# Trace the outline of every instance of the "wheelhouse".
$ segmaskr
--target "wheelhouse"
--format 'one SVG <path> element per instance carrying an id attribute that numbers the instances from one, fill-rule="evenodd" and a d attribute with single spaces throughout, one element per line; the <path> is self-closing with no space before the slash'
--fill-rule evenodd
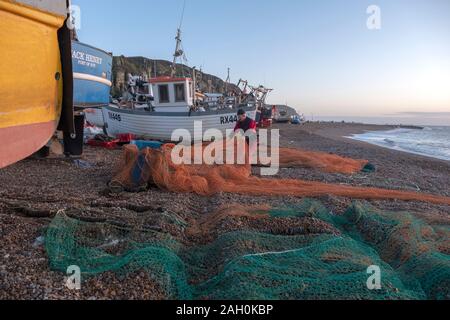
<path id="1" fill-rule="evenodd" d="M 189 111 L 194 104 L 194 99 L 193 80 L 190 78 L 182 78 L 160 77 L 151 79 L 150 82 L 152 86 L 154 96 L 154 100 L 152 104 L 153 107 L 156 112 L 184 112 Z"/>

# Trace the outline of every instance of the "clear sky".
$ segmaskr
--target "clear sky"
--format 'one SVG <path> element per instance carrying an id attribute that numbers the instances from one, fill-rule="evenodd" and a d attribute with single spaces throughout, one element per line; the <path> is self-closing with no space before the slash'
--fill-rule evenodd
<path id="1" fill-rule="evenodd" d="M 427 116 L 448 117 L 450 124 L 450 0 L 187 0 L 183 25 L 183 43 L 190 66 L 202 67 L 204 71 L 225 78 L 227 67 L 231 68 L 232 82 L 244 78 L 255 84 L 262 84 L 275 89 L 268 103 L 288 103 L 307 115 L 322 116 L 382 117 L 392 115 L 420 116 L 420 112 L 427 112 Z M 81 6 L 81 29 L 78 33 L 81 41 L 112 52 L 116 55 L 141 56 L 170 60 L 175 46 L 174 38 L 181 15 L 184 0 L 73 0 L 73 4 Z M 381 10 L 381 30 L 368 30 L 366 22 L 369 17 L 366 11 L 369 5 L 378 5 Z"/>

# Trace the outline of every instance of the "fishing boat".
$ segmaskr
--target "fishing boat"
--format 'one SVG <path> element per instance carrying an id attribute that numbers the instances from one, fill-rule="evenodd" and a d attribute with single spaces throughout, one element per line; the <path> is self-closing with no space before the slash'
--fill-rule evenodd
<path id="1" fill-rule="evenodd" d="M 65 23 L 68 16 L 69 1 L 64 0 L 0 0 L 0 135 L 1 139 L 0 148 L 0 169 L 23 159 L 45 146 L 58 127 L 65 131 L 73 132 L 72 79 L 70 52 L 70 32 Z"/>
<path id="2" fill-rule="evenodd" d="M 203 134 L 210 129 L 216 129 L 224 133 L 236 125 L 238 108 L 244 109 L 249 117 L 255 119 L 256 115 L 256 101 L 250 101 L 236 105 L 232 107 L 226 106 L 208 110 L 195 102 L 194 93 L 194 81 L 190 78 L 159 77 L 150 80 L 150 88 L 155 93 L 152 101 L 142 108 L 143 104 L 139 104 L 138 108 L 129 108 L 111 104 L 107 107 L 102 108 L 103 117 L 106 131 L 110 136 L 114 137 L 120 134 L 129 133 L 142 137 L 166 141 L 171 141 L 173 132 L 178 129 L 183 129 L 190 132 L 192 139 L 196 138 L 196 134 Z M 201 131 L 195 131 L 195 125 L 201 125 Z"/>
<path id="3" fill-rule="evenodd" d="M 291 116 L 293 116 L 289 113 L 288 106 L 282 105 L 274 105 L 273 108 L 275 110 L 274 115 L 274 121 L 278 123 L 287 123 L 291 121 Z"/>
<path id="4" fill-rule="evenodd" d="M 172 141 L 172 135 L 177 130 L 187 130 L 193 139 L 199 139 L 198 135 L 202 135 L 210 129 L 215 129 L 226 135 L 227 130 L 234 128 L 238 119 L 237 113 L 239 109 L 244 109 L 248 117 L 257 120 L 257 110 L 263 106 L 267 95 L 271 90 L 263 87 L 250 87 L 246 81 L 240 80 L 238 87 L 241 83 L 245 86 L 240 95 L 226 93 L 221 96 L 215 96 L 215 101 L 211 104 L 211 95 L 199 91 L 197 87 L 197 74 L 194 67 L 191 77 L 177 76 L 177 58 L 184 57 L 184 52 L 181 48 L 181 32 L 179 28 L 176 37 L 177 42 L 170 76 L 162 76 L 149 79 L 141 76 L 128 75 L 127 90 L 118 104 L 110 104 L 102 108 L 91 108 L 86 111 L 86 119 L 90 123 L 104 128 L 107 134 L 112 137 L 124 134 L 131 134 L 141 137 L 165 141 Z M 246 93 L 249 87 L 251 92 Z"/>
<path id="5" fill-rule="evenodd" d="M 102 50 L 78 41 L 72 41 L 72 56 L 74 87 L 74 107 L 82 109 L 92 107 L 96 107 L 108 105 L 110 101 L 110 94 L 112 83 L 112 65 L 113 59 L 112 54 L 106 52 Z"/>
<path id="6" fill-rule="evenodd" d="M 99 127 L 104 127 L 103 115 L 101 108 L 110 104 L 110 94 L 112 83 L 112 68 L 113 58 L 112 54 L 98 48 L 74 40 L 72 43 L 72 56 L 74 87 L 74 106 L 75 110 L 82 111 L 89 124 Z"/>

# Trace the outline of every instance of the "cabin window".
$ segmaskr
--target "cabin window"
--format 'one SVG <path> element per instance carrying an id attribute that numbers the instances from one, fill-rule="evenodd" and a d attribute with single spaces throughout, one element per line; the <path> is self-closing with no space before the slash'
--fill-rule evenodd
<path id="1" fill-rule="evenodd" d="M 183 84 L 176 84 L 174 85 L 175 91 L 175 98 L 176 102 L 184 102 L 186 101 L 185 92 L 185 85 Z"/>
<path id="2" fill-rule="evenodd" d="M 162 103 L 169 103 L 170 101 L 169 94 L 169 90 L 168 85 L 160 85 L 158 86 L 159 96 L 159 102 Z"/>

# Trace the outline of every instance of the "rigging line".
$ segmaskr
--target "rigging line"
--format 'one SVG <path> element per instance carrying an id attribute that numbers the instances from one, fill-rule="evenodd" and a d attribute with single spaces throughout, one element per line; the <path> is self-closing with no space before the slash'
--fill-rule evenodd
<path id="1" fill-rule="evenodd" d="M 179 26 L 179 29 L 181 29 L 184 19 L 185 11 L 186 4 L 186 0 L 184 0 L 183 5 L 182 13 Z"/>

